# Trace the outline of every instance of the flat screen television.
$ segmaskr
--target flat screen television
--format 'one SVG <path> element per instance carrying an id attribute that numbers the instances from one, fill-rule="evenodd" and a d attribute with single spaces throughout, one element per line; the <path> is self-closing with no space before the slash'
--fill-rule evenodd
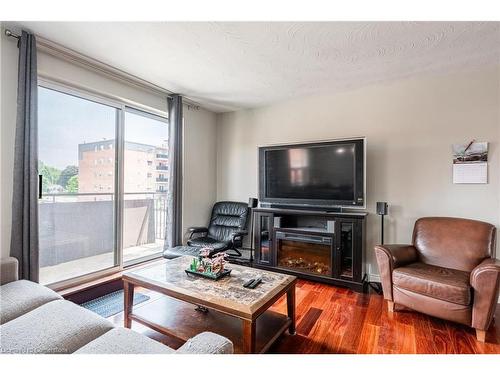
<path id="1" fill-rule="evenodd" d="M 321 142 L 259 147 L 259 197 L 261 202 L 274 205 L 316 207 L 350 207 L 365 208 L 365 138 L 360 138 Z"/>

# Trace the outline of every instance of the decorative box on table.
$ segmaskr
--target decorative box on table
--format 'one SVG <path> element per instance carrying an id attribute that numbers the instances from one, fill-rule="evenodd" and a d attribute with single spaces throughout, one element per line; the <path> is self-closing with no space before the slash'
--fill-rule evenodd
<path id="1" fill-rule="evenodd" d="M 211 257 L 208 255 L 214 250 L 208 247 L 200 250 L 200 255 L 198 258 L 194 257 L 188 269 L 185 270 L 186 273 L 214 280 L 218 280 L 224 277 L 229 275 L 231 273 L 231 269 L 225 268 L 226 260 L 227 255 L 223 252 L 218 253 Z"/>

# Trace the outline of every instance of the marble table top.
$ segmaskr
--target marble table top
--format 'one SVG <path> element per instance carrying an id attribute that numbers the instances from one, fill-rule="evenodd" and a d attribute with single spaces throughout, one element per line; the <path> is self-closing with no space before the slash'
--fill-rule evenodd
<path id="1" fill-rule="evenodd" d="M 193 256 L 183 256 L 157 265 L 153 265 L 129 272 L 123 273 L 123 279 L 137 285 L 152 284 L 156 290 L 185 301 L 213 307 L 219 306 L 223 310 L 238 316 L 251 317 L 265 304 L 289 287 L 297 278 L 293 276 L 234 264 L 227 264 L 226 268 L 232 269 L 231 275 L 216 281 L 193 275 L 188 275 L 185 271 L 192 261 Z M 243 284 L 253 278 L 262 278 L 262 282 L 254 289 L 243 288 Z"/>

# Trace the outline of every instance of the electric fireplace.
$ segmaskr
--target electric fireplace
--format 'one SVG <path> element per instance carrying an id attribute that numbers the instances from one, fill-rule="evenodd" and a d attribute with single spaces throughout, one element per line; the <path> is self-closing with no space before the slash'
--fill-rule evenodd
<path id="1" fill-rule="evenodd" d="M 254 267 L 292 274 L 300 278 L 323 282 L 351 288 L 360 292 L 365 291 L 365 270 L 364 249 L 365 223 L 366 213 L 358 212 L 333 212 L 305 210 L 297 210 L 269 207 L 260 207 L 253 210 Z"/>
<path id="2" fill-rule="evenodd" d="M 332 248 L 333 238 L 330 236 L 303 234 L 292 232 L 277 230 L 275 236 L 276 240 L 277 260 L 277 266 L 283 268 L 302 273 L 323 276 L 332 276 Z"/>

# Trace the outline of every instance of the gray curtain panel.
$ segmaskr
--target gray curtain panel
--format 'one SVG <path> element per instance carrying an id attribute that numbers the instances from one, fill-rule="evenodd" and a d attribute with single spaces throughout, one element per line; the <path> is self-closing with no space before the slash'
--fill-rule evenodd
<path id="1" fill-rule="evenodd" d="M 23 31 L 18 43 L 19 53 L 18 82 L 16 132 L 15 141 L 15 153 L 13 183 L 12 220 L 11 243 L 10 255 L 19 260 L 19 278 L 31 280 L 37 282 L 39 269 L 38 262 L 38 145 L 37 122 L 37 57 L 35 36 Z"/>
<path id="2" fill-rule="evenodd" d="M 182 244 L 182 158 L 183 152 L 182 148 L 183 140 L 183 109 L 182 96 L 178 95 L 173 95 L 168 100 L 169 132 L 169 192 L 168 197 L 166 239 L 165 247 L 174 247 Z"/>

